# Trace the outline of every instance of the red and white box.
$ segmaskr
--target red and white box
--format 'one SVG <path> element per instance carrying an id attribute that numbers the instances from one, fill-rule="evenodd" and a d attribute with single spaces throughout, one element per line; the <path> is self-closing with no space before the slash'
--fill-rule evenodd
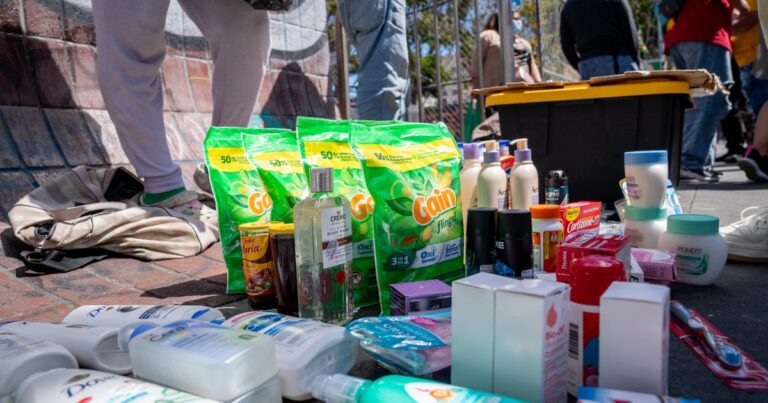
<path id="1" fill-rule="evenodd" d="M 628 282 L 630 278 L 631 264 L 631 255 L 630 250 L 629 237 L 618 235 L 599 234 L 594 236 L 590 234 L 581 234 L 570 241 L 558 246 L 557 265 L 557 272 L 556 270 L 557 281 L 568 283 L 570 275 L 570 267 L 572 260 L 578 258 L 590 255 L 605 255 L 612 256 L 623 262 Z"/>
<path id="2" fill-rule="evenodd" d="M 601 210 L 601 202 L 591 201 L 581 201 L 562 205 L 560 209 L 560 220 L 564 228 L 563 241 L 568 242 L 573 239 L 582 234 L 587 234 L 596 235 L 599 233 Z"/>

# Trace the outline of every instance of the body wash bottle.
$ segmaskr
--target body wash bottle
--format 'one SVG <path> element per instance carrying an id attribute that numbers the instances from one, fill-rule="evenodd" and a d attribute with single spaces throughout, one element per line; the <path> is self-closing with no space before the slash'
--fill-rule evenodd
<path id="1" fill-rule="evenodd" d="M 298 285 L 299 317 L 334 324 L 342 324 L 351 320 L 353 312 L 353 298 L 351 285 L 352 239 L 351 211 L 350 204 L 345 198 L 333 193 L 332 168 L 312 168 L 310 172 L 310 195 L 295 206 L 294 211 L 296 255 L 296 264 L 298 272 Z"/>

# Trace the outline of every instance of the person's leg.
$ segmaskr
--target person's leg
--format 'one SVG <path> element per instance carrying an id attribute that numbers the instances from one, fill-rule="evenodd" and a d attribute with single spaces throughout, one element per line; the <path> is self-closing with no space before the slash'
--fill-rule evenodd
<path id="1" fill-rule="evenodd" d="M 623 55 L 621 56 L 617 56 L 617 66 L 619 67 L 619 71 L 616 72 L 616 74 L 622 74 L 629 71 L 635 71 L 639 70 L 639 66 L 637 64 L 630 56 Z"/>
<path id="2" fill-rule="evenodd" d="M 408 51 L 406 39 L 405 0 L 340 0 L 338 4 L 342 21 L 352 44 L 356 47 L 360 60 L 357 72 L 358 78 L 357 101 L 359 118 L 370 120 L 399 120 L 404 117 L 409 82 L 408 75 Z"/>
<path id="3" fill-rule="evenodd" d="M 591 79 L 592 77 L 614 75 L 615 73 L 613 56 L 597 56 L 579 61 L 578 68 L 580 74 L 580 78 L 585 81 Z"/>
<path id="4" fill-rule="evenodd" d="M 269 58 L 270 44 L 269 17 L 266 11 L 256 10 L 243 0 L 180 0 L 180 4 L 186 13 L 195 23 L 208 41 L 214 65 L 212 85 L 214 107 L 212 121 L 213 126 L 225 126 L 246 127 L 250 122 Z"/>
<path id="5" fill-rule="evenodd" d="M 721 92 L 711 96 L 699 97 L 694 99 L 695 108 L 686 110 L 682 142 L 681 161 L 684 168 L 695 173 L 703 173 L 710 152 L 710 148 L 720 120 L 727 114 L 728 106 L 727 100 Z M 676 67 L 682 69 L 703 68 L 718 76 L 723 83 L 729 86 L 732 82 L 732 76 L 730 70 L 730 55 L 726 48 L 702 42 L 685 42 L 673 46 L 670 50 L 670 54 Z"/>
<path id="6" fill-rule="evenodd" d="M 108 112 L 115 126 L 122 148 L 139 176 L 143 178 L 146 192 L 159 193 L 183 191 L 184 185 L 179 167 L 173 163 L 167 143 L 163 113 L 163 96 L 159 69 L 165 55 L 164 27 L 169 0 L 135 0 L 128 2 L 108 2 L 104 0 L 93 0 L 93 11 L 97 40 L 97 77 Z"/>

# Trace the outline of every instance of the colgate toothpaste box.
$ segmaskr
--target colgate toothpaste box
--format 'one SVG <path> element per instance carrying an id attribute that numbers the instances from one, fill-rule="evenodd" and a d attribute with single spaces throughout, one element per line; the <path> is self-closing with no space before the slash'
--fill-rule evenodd
<path id="1" fill-rule="evenodd" d="M 591 201 L 581 201 L 562 205 L 560 209 L 560 220 L 564 227 L 563 241 L 567 242 L 582 234 L 586 234 L 597 235 L 599 231 L 601 210 L 601 202 Z"/>
<path id="2" fill-rule="evenodd" d="M 629 237 L 618 235 L 611 235 L 603 234 L 593 235 L 587 233 L 578 235 L 570 241 L 558 246 L 557 265 L 557 281 L 568 283 L 570 274 L 570 266 L 572 261 L 577 258 L 590 255 L 606 255 L 615 257 L 623 262 L 628 281 L 630 280 L 631 262 L 631 255 L 630 250 Z"/>

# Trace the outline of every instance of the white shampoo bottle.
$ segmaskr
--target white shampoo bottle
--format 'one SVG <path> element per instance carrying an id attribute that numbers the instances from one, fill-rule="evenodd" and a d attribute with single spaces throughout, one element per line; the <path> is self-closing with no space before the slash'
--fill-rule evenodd
<path id="1" fill-rule="evenodd" d="M 527 139 L 521 139 L 516 141 L 518 149 L 515 152 L 515 164 L 510 173 L 509 179 L 510 189 L 510 208 L 521 210 L 529 210 L 530 206 L 539 204 L 539 176 L 537 170 L 532 161 L 531 151 L 527 145 Z"/>
<path id="2" fill-rule="evenodd" d="M 477 201 L 478 207 L 490 207 L 500 209 L 506 208 L 505 203 L 507 176 L 500 164 L 500 159 L 498 151 L 486 151 L 483 155 L 484 162 L 478 176 L 477 185 Z"/>

